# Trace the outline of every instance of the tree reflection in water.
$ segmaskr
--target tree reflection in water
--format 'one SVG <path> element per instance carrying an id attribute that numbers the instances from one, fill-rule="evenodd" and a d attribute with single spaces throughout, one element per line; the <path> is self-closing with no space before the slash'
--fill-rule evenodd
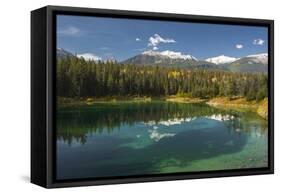
<path id="1" fill-rule="evenodd" d="M 204 104 L 192 104 L 176 103 L 160 101 L 151 101 L 153 102 L 115 103 L 98 103 L 91 106 L 69 107 L 57 110 L 57 140 L 61 140 L 71 145 L 74 141 L 84 145 L 87 140 L 87 135 L 92 134 L 109 134 L 119 130 L 121 126 L 126 125 L 131 126 L 139 122 L 160 124 L 164 122 L 182 120 L 194 120 L 197 118 L 204 118 L 216 120 L 223 122 L 229 133 L 242 133 L 252 134 L 254 129 L 257 135 L 267 132 L 267 122 L 259 118 L 255 113 L 247 112 L 234 112 L 236 111 L 218 109 Z"/>

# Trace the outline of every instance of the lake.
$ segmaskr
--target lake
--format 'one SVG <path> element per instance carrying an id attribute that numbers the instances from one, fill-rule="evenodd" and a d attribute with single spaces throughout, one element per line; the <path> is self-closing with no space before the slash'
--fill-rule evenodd
<path id="1" fill-rule="evenodd" d="M 160 101 L 152 101 L 150 102 L 129 102 L 97 103 L 93 105 L 59 108 L 57 114 L 57 154 L 56 161 L 57 169 L 56 176 L 58 180 L 65 179 L 123 176 L 168 173 L 251 168 L 268 167 L 268 122 L 253 112 L 247 111 L 238 111 L 218 109 L 204 104 L 189 104 Z"/>

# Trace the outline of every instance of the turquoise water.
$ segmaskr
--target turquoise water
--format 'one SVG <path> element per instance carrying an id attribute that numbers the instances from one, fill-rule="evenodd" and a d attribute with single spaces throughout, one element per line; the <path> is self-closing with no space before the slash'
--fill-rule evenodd
<path id="1" fill-rule="evenodd" d="M 268 122 L 252 112 L 240 112 L 217 109 L 204 104 L 187 104 L 158 101 L 153 102 L 125 103 L 100 103 L 90 106 L 71 107 L 58 110 L 57 119 L 57 179 L 86 178 L 150 174 L 233 169 L 267 167 Z"/>

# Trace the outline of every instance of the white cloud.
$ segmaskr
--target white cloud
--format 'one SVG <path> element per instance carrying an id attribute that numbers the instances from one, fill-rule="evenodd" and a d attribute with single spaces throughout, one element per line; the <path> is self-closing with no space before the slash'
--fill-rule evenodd
<path id="1" fill-rule="evenodd" d="M 237 44 L 236 47 L 238 49 L 242 49 L 243 47 L 243 45 L 241 44 Z"/>
<path id="2" fill-rule="evenodd" d="M 254 45 L 263 45 L 265 41 L 262 39 L 255 39 L 253 42 Z"/>
<path id="3" fill-rule="evenodd" d="M 158 49 L 157 46 L 159 43 L 175 43 L 177 42 L 173 39 L 167 38 L 166 39 L 161 37 L 161 36 L 157 34 L 153 34 L 155 35 L 151 37 L 150 36 L 148 46 L 150 47 L 157 48 L 156 50 Z"/>
<path id="4" fill-rule="evenodd" d="M 141 39 L 140 38 L 136 38 L 136 41 L 141 41 Z"/>
<path id="5" fill-rule="evenodd" d="M 88 61 L 95 61 L 102 60 L 102 58 L 98 56 L 94 55 L 96 54 L 90 53 L 84 53 L 82 54 L 77 54 L 77 57 L 82 58 L 83 58 Z"/>
<path id="6" fill-rule="evenodd" d="M 68 35 L 70 36 L 77 35 L 80 33 L 80 29 L 77 28 L 73 26 L 69 26 L 65 28 L 58 31 L 59 34 Z"/>
<path id="7" fill-rule="evenodd" d="M 154 50 L 158 50 L 158 47 L 155 46 L 151 49 Z"/>

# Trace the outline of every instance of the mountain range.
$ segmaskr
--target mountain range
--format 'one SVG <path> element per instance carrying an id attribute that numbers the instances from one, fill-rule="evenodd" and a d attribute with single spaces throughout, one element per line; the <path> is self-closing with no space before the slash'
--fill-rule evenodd
<path id="1" fill-rule="evenodd" d="M 204 60 L 200 60 L 195 57 L 191 55 L 182 54 L 181 52 L 167 51 L 158 52 L 149 50 L 137 55 L 120 62 L 119 63 L 125 64 L 148 65 L 157 65 L 167 67 L 174 67 L 192 69 L 200 69 L 217 70 L 221 70 L 235 72 L 267 72 L 268 68 L 268 54 L 266 53 L 251 55 L 239 58 L 231 57 L 223 55 L 208 58 Z M 68 56 L 72 57 L 76 56 L 78 57 L 82 55 L 75 55 L 61 48 L 57 48 L 57 58 L 63 58 Z"/>
<path id="2" fill-rule="evenodd" d="M 74 57 L 75 55 L 70 52 L 65 50 L 66 49 L 61 48 L 57 48 L 56 54 L 57 52 L 57 58 L 59 59 L 69 57 Z"/>

